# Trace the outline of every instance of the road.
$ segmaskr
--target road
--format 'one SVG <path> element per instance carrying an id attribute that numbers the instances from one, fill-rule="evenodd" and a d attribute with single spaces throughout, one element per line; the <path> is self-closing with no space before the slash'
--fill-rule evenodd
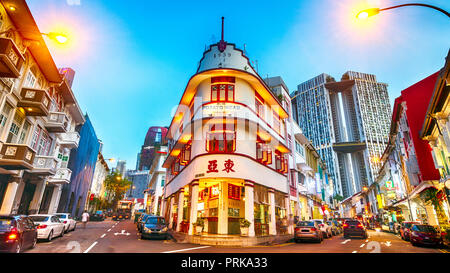
<path id="1" fill-rule="evenodd" d="M 108 219 L 102 222 L 89 222 L 85 230 L 80 224 L 76 230 L 65 235 L 61 238 L 57 238 L 50 242 L 39 242 L 36 248 L 24 251 L 28 253 L 82 253 L 448 253 L 448 250 L 434 248 L 432 247 L 417 247 L 413 246 L 408 242 L 403 241 L 400 237 L 390 233 L 369 231 L 369 238 L 365 239 L 344 239 L 342 235 L 335 236 L 320 243 L 287 243 L 271 246 L 260 246 L 240 248 L 205 246 L 192 244 L 181 243 L 177 243 L 170 240 L 143 240 L 139 239 L 135 225 L 132 221 L 126 221 L 116 222 Z"/>

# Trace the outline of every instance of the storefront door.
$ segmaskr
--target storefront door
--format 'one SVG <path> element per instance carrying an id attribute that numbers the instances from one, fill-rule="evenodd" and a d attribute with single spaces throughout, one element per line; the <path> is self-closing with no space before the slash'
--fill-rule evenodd
<path id="1" fill-rule="evenodd" d="M 54 187 L 50 186 L 47 185 L 44 192 L 42 199 L 40 208 L 39 213 L 45 214 L 48 213 L 51 200 Z"/>
<path id="2" fill-rule="evenodd" d="M 19 214 L 23 214 L 27 215 L 29 214 L 29 210 L 30 204 L 33 198 L 35 192 L 36 186 L 37 185 L 27 182 L 25 185 L 24 189 L 19 206 L 18 213 Z"/>

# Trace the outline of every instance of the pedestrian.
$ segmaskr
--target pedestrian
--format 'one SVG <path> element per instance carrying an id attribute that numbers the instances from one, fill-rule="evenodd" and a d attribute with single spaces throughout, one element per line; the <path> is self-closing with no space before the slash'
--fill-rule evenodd
<path id="1" fill-rule="evenodd" d="M 87 211 L 86 209 L 82 215 L 82 218 L 83 228 L 86 228 L 86 225 L 89 219 L 89 217 L 90 217 L 88 212 Z"/>

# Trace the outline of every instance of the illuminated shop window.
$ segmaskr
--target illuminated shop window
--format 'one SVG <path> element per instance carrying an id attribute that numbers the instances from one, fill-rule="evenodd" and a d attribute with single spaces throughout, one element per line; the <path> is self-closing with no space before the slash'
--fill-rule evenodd
<path id="1" fill-rule="evenodd" d="M 216 124 L 210 125 L 210 129 L 207 134 L 206 147 L 207 152 L 216 152 L 231 153 L 236 150 L 236 133 L 235 128 L 236 126 L 234 122 L 230 124 Z"/>
<path id="2" fill-rule="evenodd" d="M 233 77 L 215 77 L 211 79 L 211 101 L 214 102 L 234 102 L 235 98 L 235 86 L 234 88 L 235 78 Z"/>

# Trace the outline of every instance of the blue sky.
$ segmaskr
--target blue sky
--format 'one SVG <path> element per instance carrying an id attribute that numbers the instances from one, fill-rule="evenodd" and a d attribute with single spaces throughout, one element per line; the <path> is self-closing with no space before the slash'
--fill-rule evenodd
<path id="1" fill-rule="evenodd" d="M 127 161 L 127 168 L 134 169 L 137 156 L 149 126 L 168 126 L 172 118 L 171 113 L 178 102 L 189 78 L 195 73 L 199 61 L 206 46 L 220 39 L 221 16 L 225 16 L 225 40 L 243 49 L 244 43 L 250 60 L 257 60 L 260 76 L 282 76 L 291 92 L 295 90 L 297 85 L 321 73 L 326 73 L 339 80 L 343 73 L 349 70 L 375 74 L 378 81 L 387 83 L 391 102 L 407 87 L 437 71 L 443 66 L 450 44 L 450 19 L 435 10 L 419 7 L 408 7 L 384 12 L 362 23 L 354 19 L 355 11 L 368 6 L 385 7 L 414 1 L 373 0 L 257 1 L 156 1 L 132 0 L 126 1 L 104 0 L 27 0 L 28 4 L 42 33 L 61 28 L 71 36 L 71 43 L 63 48 L 47 42 L 58 67 L 72 67 L 76 72 L 73 89 L 82 110 L 88 113 L 98 136 L 104 143 L 103 153 L 106 158 L 114 158 Z M 422 0 L 419 2 L 436 5 L 450 12 L 450 0 Z"/>

